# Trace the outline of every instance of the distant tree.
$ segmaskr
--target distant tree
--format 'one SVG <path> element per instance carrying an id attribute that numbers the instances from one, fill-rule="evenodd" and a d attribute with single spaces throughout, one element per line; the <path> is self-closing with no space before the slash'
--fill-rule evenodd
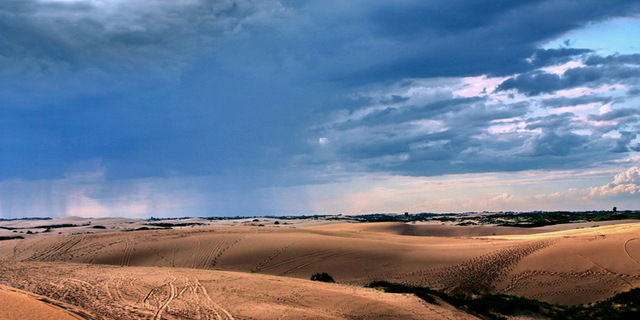
<path id="1" fill-rule="evenodd" d="M 334 283 L 335 281 L 328 273 L 324 272 L 322 273 L 317 273 L 311 276 L 311 280 L 313 281 L 317 281 L 324 282 Z"/>
<path id="2" fill-rule="evenodd" d="M 275 221 L 274 223 L 275 225 L 279 225 L 281 223 L 279 221 Z"/>
<path id="3" fill-rule="evenodd" d="M 617 211 L 617 207 L 613 207 L 613 212 L 616 213 Z"/>

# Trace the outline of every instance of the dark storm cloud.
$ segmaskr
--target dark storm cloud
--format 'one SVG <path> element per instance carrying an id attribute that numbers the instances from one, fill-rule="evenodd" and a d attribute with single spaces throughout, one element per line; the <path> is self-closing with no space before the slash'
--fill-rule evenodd
<path id="1" fill-rule="evenodd" d="M 535 51 L 531 59 L 533 64 L 538 67 L 542 67 L 552 65 L 557 65 L 568 62 L 574 60 L 575 56 L 581 55 L 593 52 L 593 50 L 588 49 L 566 48 L 560 48 L 558 49 L 539 49 Z"/>
<path id="2" fill-rule="evenodd" d="M 334 111 L 363 109 L 370 101 L 354 101 L 344 97 L 369 87 L 382 86 L 413 78 L 524 74 L 506 81 L 501 90 L 516 89 L 530 94 L 552 91 L 580 84 L 637 77 L 636 70 L 628 65 L 634 58 L 612 58 L 560 76 L 545 74 L 535 68 L 566 62 L 569 58 L 589 54 L 588 50 L 567 48 L 540 50 L 543 43 L 587 24 L 638 13 L 640 1 L 446 1 L 258 1 L 96 1 L 52 2 L 24 0 L 5 0 L 0 3 L 0 61 L 2 78 L 0 104 L 3 129 L 12 133 L 2 139 L 1 178 L 48 178 L 59 176 L 77 161 L 102 158 L 109 178 L 184 175 L 241 176 L 220 181 L 245 186 L 282 182 L 277 179 L 255 177 L 265 172 L 291 171 L 297 157 L 310 158 L 316 150 L 308 144 L 324 133 L 328 139 L 326 162 L 363 164 L 367 169 L 389 168 L 417 175 L 469 170 L 477 171 L 519 167 L 496 159 L 507 159 L 531 137 L 516 132 L 495 138 L 488 130 L 499 120 L 526 116 L 530 103 L 489 103 L 486 96 L 453 98 L 414 103 L 408 95 L 388 96 L 384 107 L 361 118 L 323 125 Z M 573 151 L 577 140 L 566 134 L 555 133 L 531 142 L 532 150 Z M 407 153 L 410 166 L 378 159 Z M 435 159 L 455 161 L 450 170 Z M 572 146 L 565 149 L 555 146 L 564 142 Z"/>
<path id="3" fill-rule="evenodd" d="M 379 104 L 378 108 L 366 107 L 361 110 L 368 110 L 365 116 L 353 117 L 363 111 L 352 111 L 341 120 L 326 127 L 318 133 L 327 137 L 340 157 L 328 159 L 334 161 L 350 159 L 352 167 L 356 162 L 362 171 L 379 170 L 415 176 L 439 175 L 444 172 L 453 173 L 524 170 L 529 169 L 566 169 L 609 161 L 637 148 L 633 141 L 638 136 L 628 133 L 638 129 L 638 109 L 618 106 L 626 103 L 624 90 L 595 93 L 587 91 L 585 95 L 568 97 L 560 96 L 538 100 L 534 99 L 511 103 L 498 102 L 492 94 L 472 97 L 447 96 L 443 93 L 433 96 L 440 99 L 421 106 L 412 99 L 420 99 L 420 95 L 413 97 L 411 92 L 419 92 L 423 89 L 449 87 L 452 93 L 460 86 L 443 80 L 445 84 L 431 83 L 404 83 L 404 86 L 414 86 L 414 90 L 391 86 L 389 95 L 404 96 L 396 92 L 401 88 L 407 95 L 392 106 L 385 106 L 374 98 L 370 102 Z M 563 88 L 568 89 L 588 83 L 618 84 L 636 81 L 635 71 L 622 64 L 612 63 L 608 65 L 568 69 L 562 76 L 534 70 L 531 74 L 547 75 L 555 81 L 564 81 Z M 572 112 L 533 117 L 529 114 L 538 107 L 557 108 L 592 104 L 601 112 L 594 114 L 594 106 L 587 107 L 587 117 Z M 541 86 L 539 79 L 532 79 L 531 85 Z M 571 51 L 565 56 L 581 59 Z M 557 85 L 552 85 L 548 91 L 557 91 Z M 608 105 L 607 110 L 598 106 Z M 614 137 L 619 130 L 620 138 Z"/>
<path id="4" fill-rule="evenodd" d="M 621 118 L 626 118 L 631 117 L 637 119 L 640 114 L 640 109 L 636 108 L 622 108 L 614 110 L 602 114 L 594 115 L 589 115 L 589 119 L 596 121 L 603 121 L 618 120 Z"/>
<path id="5" fill-rule="evenodd" d="M 603 65 L 573 68 L 569 69 L 561 75 L 537 70 L 519 75 L 506 80 L 496 88 L 496 92 L 512 90 L 515 90 L 528 96 L 534 96 L 546 93 L 551 93 L 565 89 L 583 86 L 596 86 L 614 83 L 623 83 L 627 80 L 637 80 L 640 76 L 640 68 L 611 64 L 609 65 Z"/>
<path id="6" fill-rule="evenodd" d="M 613 152 L 620 153 L 628 152 L 631 150 L 637 151 L 637 146 L 630 146 L 631 141 L 637 137 L 637 133 L 634 132 L 622 131 L 620 133 L 620 138 L 616 141 L 616 145 L 614 147 L 611 151 Z"/>
<path id="7" fill-rule="evenodd" d="M 527 137 L 520 135 L 504 135 L 497 139 L 487 132 L 496 120 L 512 119 L 523 116 L 529 111 L 530 105 L 525 102 L 506 104 L 487 101 L 485 97 L 464 98 L 439 100 L 417 108 L 410 99 L 400 106 L 372 111 L 366 116 L 359 118 L 346 118 L 340 122 L 325 127 L 320 133 L 329 139 L 329 144 L 323 148 L 333 148 L 333 152 L 339 156 L 337 160 L 347 159 L 362 170 L 382 170 L 417 176 L 442 174 L 444 165 L 448 173 L 490 170 L 502 171 L 505 167 L 503 162 L 498 165 L 491 160 L 496 156 L 505 157 L 509 153 L 518 152 Z M 334 157 L 327 161 L 337 161 Z M 434 108 L 438 112 L 431 112 Z M 484 161 L 484 166 L 479 164 Z"/>
<path id="8" fill-rule="evenodd" d="M 515 90 L 526 95 L 531 96 L 539 95 L 545 93 L 552 93 L 559 90 L 582 86 L 595 86 L 613 83 L 625 83 L 629 80 L 635 80 L 634 83 L 640 78 L 640 55 L 636 54 L 626 55 L 618 55 L 602 56 L 591 54 L 584 61 L 585 67 L 570 68 L 560 75 L 536 70 L 518 75 L 506 80 L 497 87 L 496 91 L 502 91 Z M 547 100 L 556 105 L 561 102 L 569 102 L 565 97 L 553 100 Z M 576 99 L 588 99 L 585 97 L 580 97 Z M 578 52 L 581 54 L 587 53 L 585 52 Z"/>
<path id="9" fill-rule="evenodd" d="M 609 2 L 603 7 L 602 2 L 592 1 L 571 2 L 567 1 L 527 1 L 507 2 L 485 1 L 453 1 L 446 4 L 424 1 L 405 1 L 400 4 L 387 4 L 371 9 L 370 22 L 373 34 L 383 36 L 384 42 L 404 50 L 396 53 L 380 45 L 370 48 L 385 54 L 378 64 L 360 71 L 355 71 L 355 75 L 370 78 L 452 76 L 487 74 L 492 75 L 506 75 L 531 69 L 532 65 L 524 61 L 537 52 L 545 58 L 539 62 L 554 60 L 544 54 L 559 55 L 585 53 L 575 49 L 553 52 L 538 51 L 536 47 L 544 40 L 558 36 L 587 22 L 614 16 L 638 13 L 638 3 L 621 1 Z"/>
<path id="10" fill-rule="evenodd" d="M 313 1 L 280 3 L 274 0 L 254 1 L 236 1 L 226 0 L 195 2 L 156 1 L 145 6 L 143 1 L 118 2 L 122 12 L 101 14 L 99 4 L 91 2 L 57 3 L 34 1 L 6 0 L 0 8 L 2 17 L 3 56 L 15 63 L 15 59 L 27 59 L 38 64 L 29 67 L 31 72 L 57 73 L 96 67 L 103 71 L 152 69 L 158 72 L 180 66 L 206 47 L 227 51 L 226 46 L 236 47 L 240 59 L 250 59 L 248 67 L 255 63 L 285 63 L 278 66 L 298 75 L 363 82 L 414 77 L 489 75 L 505 75 L 530 70 L 534 66 L 525 60 L 533 55 L 536 66 L 560 61 L 568 56 L 585 53 L 584 49 L 536 49 L 540 42 L 551 39 L 587 23 L 613 17 L 637 14 L 639 6 L 637 1 L 519 1 L 515 2 L 477 1 L 453 1 L 445 3 L 430 1 L 382 1 L 374 3 L 367 1 Z"/>
<path id="11" fill-rule="evenodd" d="M 527 119 L 527 123 L 526 129 L 532 130 L 541 128 L 548 129 L 553 129 L 567 126 L 573 122 L 572 119 L 574 115 L 571 113 L 566 113 L 562 114 L 553 114 L 542 117 L 536 117 Z"/>
<path id="12" fill-rule="evenodd" d="M 547 156 L 565 156 L 573 149 L 577 148 L 585 144 L 589 139 L 585 137 L 570 133 L 565 133 L 559 134 L 553 131 L 549 131 L 534 137 L 526 141 L 525 146 L 524 156 L 534 157 Z"/>
<path id="13" fill-rule="evenodd" d="M 440 116 L 450 112 L 456 112 L 473 104 L 484 100 L 484 97 L 474 97 L 470 98 L 454 98 L 447 100 L 438 101 L 419 106 L 415 105 L 403 106 L 402 108 L 392 107 L 388 107 L 370 112 L 370 113 L 357 121 L 346 121 L 335 125 L 334 129 L 345 130 L 354 127 L 370 126 L 394 124 L 400 124 L 414 120 L 429 119 L 436 119 Z"/>
<path id="14" fill-rule="evenodd" d="M 209 38 L 215 38 L 236 28 L 242 21 L 256 12 L 255 6 L 239 6 L 233 1 L 213 1 L 201 4 L 166 1 L 156 1 L 149 3 L 138 0 L 111 3 L 87 1 L 67 2 L 51 2 L 23 0 L 6 0 L 0 7 L 0 32 L 3 42 L 0 53 L 10 68 L 3 68 L 3 73 L 20 76 L 67 76 L 90 71 L 94 75 L 128 72 L 153 72 L 157 73 L 176 72 L 184 67 L 201 44 Z"/>
<path id="15" fill-rule="evenodd" d="M 625 55 L 611 55 L 603 57 L 604 56 L 598 56 L 594 55 L 589 57 L 585 62 L 585 65 L 593 66 L 594 65 L 599 65 L 622 64 L 627 64 L 640 65 L 640 54 L 629 54 Z"/>
<path id="16" fill-rule="evenodd" d="M 617 100 L 613 97 L 599 96 L 592 95 L 594 96 L 584 95 L 586 96 L 574 97 L 557 97 L 545 99 L 542 100 L 541 103 L 544 107 L 554 108 L 558 108 L 570 106 L 574 106 L 586 104 L 597 103 L 604 104 L 609 103 Z"/>

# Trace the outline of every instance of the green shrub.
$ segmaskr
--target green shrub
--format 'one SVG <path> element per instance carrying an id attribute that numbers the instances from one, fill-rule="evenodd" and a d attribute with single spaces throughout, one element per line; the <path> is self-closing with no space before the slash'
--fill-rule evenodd
<path id="1" fill-rule="evenodd" d="M 383 288 L 384 292 L 391 293 L 413 293 L 421 299 L 425 301 L 433 304 L 437 304 L 436 300 L 432 296 L 440 293 L 425 287 L 421 287 L 411 286 L 383 281 L 375 281 L 366 286 L 372 288 Z"/>
<path id="2" fill-rule="evenodd" d="M 629 291 L 620 293 L 609 299 L 589 305 L 567 306 L 552 304 L 541 301 L 503 294 L 484 294 L 472 295 L 450 294 L 445 292 L 424 287 L 412 286 L 384 281 L 376 281 L 371 283 L 366 287 L 380 288 L 389 293 L 411 293 L 431 304 L 435 302 L 434 295 L 456 307 L 484 319 L 499 320 L 507 319 L 514 316 L 526 316 L 535 318 L 561 320 L 580 320 L 584 319 L 601 320 L 615 320 L 640 319 L 640 288 L 636 288 Z"/>
<path id="3" fill-rule="evenodd" d="M 22 236 L 0 236 L 0 241 L 7 240 L 20 239 L 24 239 L 24 237 Z"/>
<path id="4" fill-rule="evenodd" d="M 316 281 L 325 282 L 334 283 L 335 281 L 332 276 L 325 272 L 321 273 L 317 273 L 312 275 L 311 278 L 312 281 Z"/>

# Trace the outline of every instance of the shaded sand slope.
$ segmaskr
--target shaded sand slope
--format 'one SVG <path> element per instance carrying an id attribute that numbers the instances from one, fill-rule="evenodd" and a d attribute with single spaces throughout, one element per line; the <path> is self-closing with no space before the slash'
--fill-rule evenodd
<path id="1" fill-rule="evenodd" d="M 499 284 L 496 290 L 548 301 L 555 301 L 569 304 L 584 303 L 587 296 L 594 300 L 601 300 L 622 291 L 640 286 L 640 227 L 637 223 L 626 225 L 614 225 L 596 228 L 562 231 L 538 235 L 537 238 L 545 237 L 554 242 L 554 245 L 525 257 L 511 272 L 510 277 Z M 502 236 L 511 240 L 522 240 L 534 237 L 524 235 L 516 236 Z"/>
<path id="2" fill-rule="evenodd" d="M 480 239 L 461 239 L 426 237 L 409 237 L 386 234 L 367 234 L 297 229 L 242 227 L 223 227 L 217 228 L 125 232 L 64 236 L 36 239 L 0 241 L 0 257 L 15 261 L 51 261 L 105 264 L 125 266 L 156 266 L 227 270 L 262 273 L 308 279 L 314 272 L 330 272 L 338 281 L 365 282 L 388 273 L 409 273 L 427 268 L 449 266 L 477 256 L 508 248 L 516 243 L 536 243 L 537 239 L 512 241 Z M 416 280 L 416 277 L 408 276 L 404 280 Z"/>
<path id="3" fill-rule="evenodd" d="M 14 236 L 18 235 L 28 239 L 33 238 L 40 238 L 61 235 L 129 231 L 139 229 L 162 229 L 169 227 L 176 229 L 186 229 L 208 227 L 233 226 L 276 226 L 284 228 L 304 227 L 328 224 L 344 223 L 347 219 L 330 219 L 326 217 L 303 219 L 254 218 L 211 220 L 202 218 L 159 219 L 149 220 L 113 217 L 95 218 L 86 218 L 70 216 L 56 219 L 46 219 L 0 220 L 0 236 Z"/>
<path id="4" fill-rule="evenodd" d="M 385 280 L 449 290 L 505 292 L 559 303 L 585 303 L 605 298 L 640 284 L 640 239 L 640 224 L 635 223 L 528 235 L 508 235 L 477 238 L 421 237 L 398 235 L 391 232 L 346 230 L 344 225 L 298 229 L 260 227 L 230 227 L 109 233 L 4 241 L 0 242 L 0 259 L 12 261 L 54 261 L 117 265 L 122 266 L 153 266 L 228 270 L 276 275 L 307 279 L 315 272 L 328 272 L 339 282 L 363 284 L 375 280 Z M 377 229 L 398 228 L 397 224 L 384 224 L 357 225 Z"/>
<path id="5" fill-rule="evenodd" d="M 514 235 L 535 234 L 576 229 L 622 224 L 636 223 L 640 221 L 634 220 L 617 220 L 615 221 L 589 222 L 562 224 L 531 228 L 497 226 L 489 225 L 461 226 L 445 225 L 433 223 L 420 223 L 414 224 L 395 222 L 367 223 L 343 223 L 310 227 L 309 229 L 316 230 L 331 231 L 385 233 L 398 235 L 419 236 L 446 237 L 482 237 L 496 235 Z"/>
<path id="6" fill-rule="evenodd" d="M 412 224 L 393 222 L 384 222 L 380 223 L 350 223 L 320 226 L 309 228 L 314 230 L 352 232 L 361 233 L 361 232 L 376 233 L 383 233 L 396 235 L 419 236 L 444 237 L 472 237 L 496 235 L 519 234 L 528 234 L 539 233 L 539 231 L 528 228 L 505 227 L 487 226 L 457 226 L 434 224 Z"/>
<path id="7" fill-rule="evenodd" d="M 0 285 L 0 320 L 67 320 L 88 319 L 92 317 L 81 311 L 76 308 L 64 303 L 58 302 L 32 293 L 6 286 Z"/>
<path id="8" fill-rule="evenodd" d="M 96 315 L 100 319 L 216 319 L 220 320 L 239 319 L 477 319 L 462 312 L 441 306 L 428 304 L 411 295 L 389 294 L 372 289 L 256 274 L 174 268 L 124 267 L 57 263 L 23 262 L 19 263 L 3 262 L 0 266 L 0 271 L 3 276 L 1 282 L 80 306 Z"/>

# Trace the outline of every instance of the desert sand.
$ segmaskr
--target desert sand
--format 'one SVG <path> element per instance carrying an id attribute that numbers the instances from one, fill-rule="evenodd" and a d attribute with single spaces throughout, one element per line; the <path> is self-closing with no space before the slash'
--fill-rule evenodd
<path id="1" fill-rule="evenodd" d="M 176 268 L 128 267 L 32 262 L 4 263 L 0 267 L 5 281 L 33 292 L 71 302 L 85 309 L 94 317 L 102 319 L 216 319 L 220 320 L 241 319 L 469 319 L 477 319 L 447 306 L 430 305 L 411 295 L 389 294 L 367 288 L 315 282 L 290 278 L 244 273 Z M 28 283 L 24 284 L 24 279 L 29 279 Z"/>
<path id="2" fill-rule="evenodd" d="M 0 241 L 1 284 L 36 293 L 80 307 L 102 319 L 128 319 L 126 315 L 154 319 L 207 319 L 253 318 L 328 319 L 358 318 L 362 319 L 401 318 L 406 319 L 473 318 L 451 307 L 431 305 L 412 296 L 384 293 L 362 286 L 376 279 L 451 291 L 484 291 L 506 293 L 562 304 L 581 304 L 601 300 L 640 285 L 640 223 L 625 221 L 619 222 L 571 224 L 536 228 L 524 228 L 485 226 L 448 226 L 433 224 L 377 223 L 313 223 L 275 227 L 270 219 L 261 221 L 259 228 L 251 218 L 239 224 L 226 222 L 225 226 L 202 225 L 162 230 L 121 231 L 125 225 L 142 226 L 140 221 L 94 220 L 88 221 L 73 220 L 75 224 L 105 225 L 96 232 L 77 234 L 63 230 L 37 234 L 29 239 Z M 306 280 L 316 272 L 329 272 L 339 284 L 327 284 Z"/>
<path id="3" fill-rule="evenodd" d="M 5 286 L 0 285 L 0 320 L 66 320 L 85 319 L 87 315 L 84 311 L 70 305 L 28 292 Z"/>

